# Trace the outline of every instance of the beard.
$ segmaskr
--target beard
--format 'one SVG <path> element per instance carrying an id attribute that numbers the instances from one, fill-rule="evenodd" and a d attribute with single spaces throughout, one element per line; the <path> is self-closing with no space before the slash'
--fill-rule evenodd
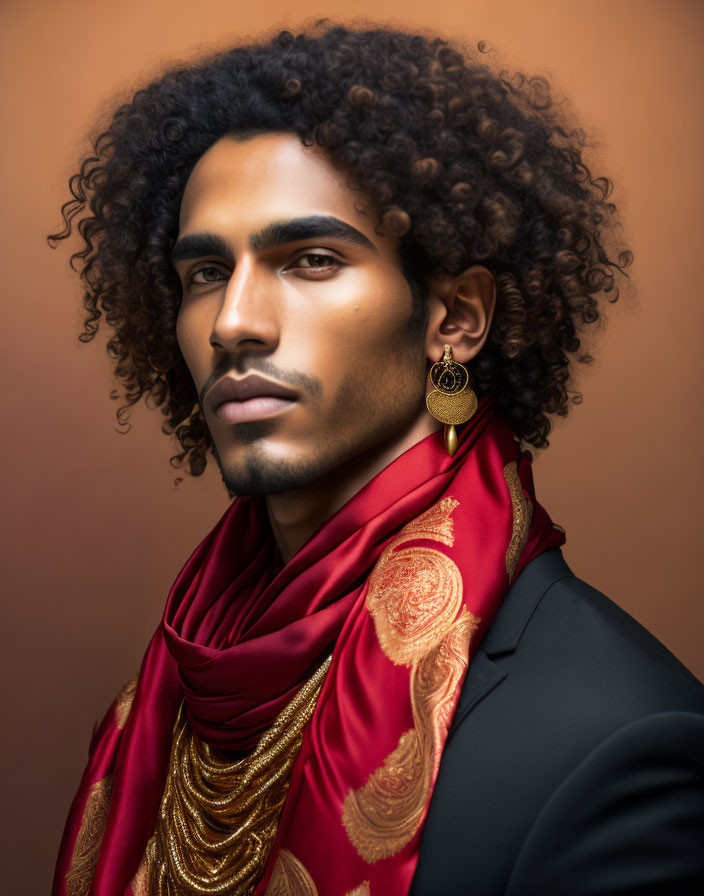
<path id="1" fill-rule="evenodd" d="M 296 462 L 269 457 L 265 451 L 253 446 L 246 451 L 246 457 L 235 467 L 230 467 L 223 462 L 214 443 L 212 449 L 221 477 L 230 498 L 284 493 L 297 490 L 317 480 L 330 469 L 324 458 L 310 457 Z M 259 427 L 259 421 L 240 425 L 243 427 Z"/>
<path id="2" fill-rule="evenodd" d="M 212 439 L 212 450 L 229 498 L 294 492 L 329 475 L 331 489 L 335 490 L 335 483 L 345 464 L 357 462 L 364 455 L 384 448 L 386 443 L 396 438 L 424 412 L 425 379 L 423 346 L 419 339 L 410 344 L 403 339 L 396 355 L 397 362 L 384 380 L 384 388 L 379 388 L 379 372 L 374 361 L 361 364 L 343 380 L 338 389 L 331 408 L 326 415 L 330 422 L 312 441 L 310 451 L 304 455 L 297 453 L 288 458 L 273 456 L 266 449 L 266 441 L 278 425 L 276 419 L 264 419 L 237 424 L 237 437 L 241 447 L 228 458 L 223 458 Z"/>

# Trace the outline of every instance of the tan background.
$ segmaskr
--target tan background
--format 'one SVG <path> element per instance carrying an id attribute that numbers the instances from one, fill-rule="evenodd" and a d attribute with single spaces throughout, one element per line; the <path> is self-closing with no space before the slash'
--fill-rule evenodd
<path id="1" fill-rule="evenodd" d="M 46 894 L 63 821 L 82 768 L 92 724 L 138 664 L 179 566 L 224 510 L 227 501 L 216 472 L 175 489 L 159 415 L 140 410 L 128 437 L 115 433 L 109 364 L 99 343 L 84 347 L 75 340 L 81 318 L 78 284 L 68 270 L 66 248 L 49 252 L 43 236 L 58 225 L 65 186 L 99 106 L 157 70 L 161 60 L 187 57 L 275 25 L 288 27 L 319 13 L 346 18 L 358 12 L 396 23 L 394 0 L 289 4 L 259 0 L 248 13 L 246 4 L 220 0 L 110 0 L 5 0 L 1 16 L 3 211 L 2 253 L 3 471 L 7 479 L 3 521 L 3 713 L 3 892 Z M 616 307 L 601 339 L 597 363 L 581 378 L 586 400 L 554 434 L 552 447 L 535 463 L 538 494 L 554 518 L 568 529 L 566 556 L 576 573 L 604 591 L 653 631 L 702 678 L 700 571 L 702 521 L 701 422 L 701 337 L 704 319 L 700 280 L 703 195 L 702 33 L 704 3 L 693 0 L 597 0 L 570 2 L 407 0 L 402 22 L 494 44 L 507 64 L 553 77 L 601 142 L 602 167 L 615 181 L 636 263 L 637 299 Z"/>

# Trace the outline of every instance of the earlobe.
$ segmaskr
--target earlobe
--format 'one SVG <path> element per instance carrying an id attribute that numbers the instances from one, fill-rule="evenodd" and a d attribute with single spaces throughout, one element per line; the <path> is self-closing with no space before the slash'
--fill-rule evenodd
<path id="1" fill-rule="evenodd" d="M 434 279 L 428 284 L 429 317 L 426 342 L 427 357 L 434 362 L 443 356 L 445 343 L 452 347 L 455 359 L 461 363 L 467 362 L 477 355 L 486 341 L 493 317 L 496 300 L 496 285 L 493 275 L 486 267 L 475 265 L 451 279 Z"/>

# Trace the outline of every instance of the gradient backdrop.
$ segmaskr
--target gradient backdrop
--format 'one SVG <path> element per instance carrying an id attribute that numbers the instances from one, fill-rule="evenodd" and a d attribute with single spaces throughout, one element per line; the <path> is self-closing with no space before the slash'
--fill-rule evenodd
<path id="1" fill-rule="evenodd" d="M 275 26 L 292 27 L 309 17 L 365 15 L 493 44 L 503 64 L 552 77 L 598 142 L 595 169 L 613 178 L 636 262 L 632 269 L 637 295 L 618 304 L 600 335 L 596 363 L 579 376 L 585 399 L 566 422 L 558 422 L 550 448 L 536 459 L 539 498 L 567 531 L 566 557 L 576 573 L 605 592 L 655 633 L 700 677 L 704 676 L 700 575 L 702 519 L 701 402 L 703 309 L 701 289 L 704 129 L 702 91 L 704 3 L 692 0 L 594 0 L 578 3 L 516 0 L 309 2 L 259 1 L 251 6 L 229 0 L 120 0 L 4 0 L 0 14 L 2 85 L 2 254 L 3 469 L 6 479 L 3 525 L 3 749 L 2 891 L 30 896 L 47 893 L 63 821 L 84 763 L 91 729 L 125 679 L 134 672 L 160 615 L 168 588 L 187 556 L 224 511 L 227 500 L 216 471 L 175 489 L 170 444 L 160 432 L 160 415 L 139 409 L 130 435 L 116 434 L 110 370 L 101 339 L 88 346 L 79 344 L 80 290 L 68 269 L 66 245 L 52 253 L 43 237 L 58 225 L 67 182 L 98 112 L 157 72 L 162 60 L 184 60 Z"/>

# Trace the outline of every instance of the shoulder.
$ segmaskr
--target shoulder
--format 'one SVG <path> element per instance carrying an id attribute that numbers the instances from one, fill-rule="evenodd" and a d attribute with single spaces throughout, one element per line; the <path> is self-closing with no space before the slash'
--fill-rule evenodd
<path id="1" fill-rule="evenodd" d="M 596 894 L 618 892 L 626 880 L 629 892 L 681 894 L 704 892 L 704 855 L 700 847 L 704 840 L 704 714 L 682 712 L 669 712 L 646 716 L 618 729 L 594 748 L 560 783 L 537 815 L 520 848 L 506 890 L 507 896 L 523 894 Z"/>
<path id="2" fill-rule="evenodd" d="M 633 618 L 602 593 L 574 575 L 558 550 L 539 556 L 528 567 L 510 590 L 481 647 L 487 658 L 498 663 L 506 674 L 508 688 L 529 692 L 538 703 L 545 701 L 554 711 L 558 706 L 571 717 L 578 706 L 581 725 L 593 723 L 603 734 L 646 715 L 677 710 L 704 713 L 704 687 L 665 646 Z"/>
<path id="3" fill-rule="evenodd" d="M 465 720 L 479 738 L 482 732 L 512 730 L 532 753 L 533 768 L 553 783 L 556 772 L 567 774 L 592 750 L 617 731 L 647 717 L 677 712 L 704 715 L 704 687 L 661 642 L 605 595 L 572 574 L 560 551 L 551 551 L 532 562 L 510 590 L 480 648 L 479 667 L 493 668 L 502 674 L 502 682 Z M 460 695 L 457 723 L 460 727 L 467 695 Z M 470 686 L 477 669 L 467 676 L 466 686 Z"/>
<path id="4" fill-rule="evenodd" d="M 449 896 L 470 871 L 482 894 L 505 893 L 510 878 L 516 894 L 533 873 L 523 869 L 548 868 L 545 850 L 552 837 L 579 867 L 585 853 L 566 851 L 573 839 L 596 844 L 600 836 L 611 837 L 625 858 L 632 856 L 641 823 L 649 826 L 667 864 L 666 830 L 671 822 L 680 829 L 700 832 L 704 821 L 704 686 L 655 638 L 612 601 L 572 573 L 558 549 L 532 560 L 510 589 L 470 665 L 444 751 L 424 830 L 414 895 L 430 892 L 439 879 Z M 554 891 L 544 878 L 537 892 L 582 892 L 557 868 Z M 693 861 L 692 840 L 685 835 L 679 844 Z M 642 811 L 649 799 L 659 806 L 658 811 Z M 643 803 L 632 796 L 643 793 Z"/>

